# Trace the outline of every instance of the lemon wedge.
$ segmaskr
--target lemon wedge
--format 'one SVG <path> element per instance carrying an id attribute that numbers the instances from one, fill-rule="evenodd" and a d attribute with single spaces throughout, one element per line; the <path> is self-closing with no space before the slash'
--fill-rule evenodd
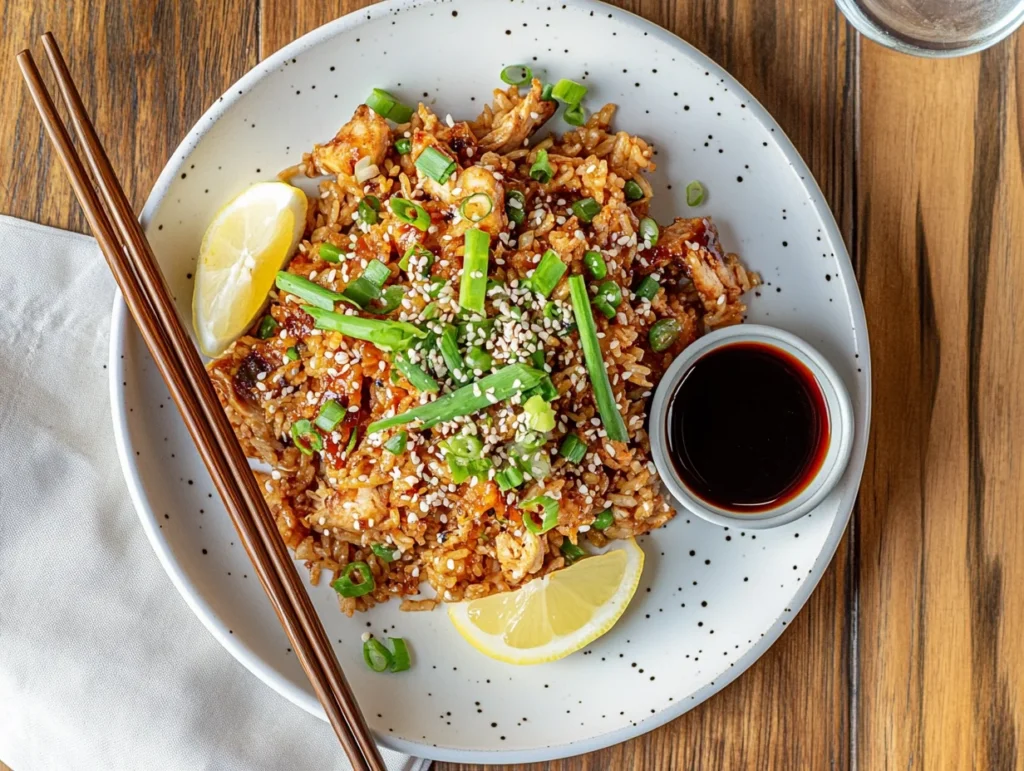
<path id="1" fill-rule="evenodd" d="M 554 661 L 579 650 L 611 629 L 624 612 L 637 588 L 644 565 L 644 553 L 633 539 L 613 542 L 609 550 L 599 555 L 585 558 L 571 566 L 530 582 L 517 591 L 502 593 L 475 600 L 448 605 L 449 618 L 463 638 L 485 655 L 512 664 L 523 665 Z"/>
<path id="2" fill-rule="evenodd" d="M 252 185 L 221 209 L 207 229 L 202 242 L 196 273 L 193 300 L 193 324 L 201 351 L 210 358 L 219 355 L 247 329 L 263 306 L 274 283 L 276 274 L 295 250 L 305 227 L 307 199 L 302 190 L 282 182 L 268 182 Z"/>

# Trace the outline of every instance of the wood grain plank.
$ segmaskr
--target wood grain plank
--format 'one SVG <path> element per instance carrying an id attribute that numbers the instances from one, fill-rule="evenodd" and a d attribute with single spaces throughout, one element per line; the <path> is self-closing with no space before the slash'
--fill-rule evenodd
<path id="1" fill-rule="evenodd" d="M 722 693 L 680 719 L 644 737 L 607 750 L 556 763 L 530 767 L 580 771 L 611 769 L 844 769 L 849 767 L 850 727 L 850 656 L 847 612 L 851 599 L 850 540 L 845 538 L 834 561 L 808 605 L 778 643 L 749 672 Z M 675 2 L 668 0 L 627 0 L 615 3 L 678 33 L 727 68 L 774 114 L 810 165 L 848 238 L 852 235 L 854 204 L 853 187 L 855 50 L 849 46 L 851 34 L 831 3 L 765 2 L 754 0 Z M 266 57 L 296 37 L 340 15 L 372 4 L 364 0 L 263 0 L 261 18 L 261 56 Z M 439 771 L 468 771 L 482 767 L 437 763 Z M 785 66 L 775 65 L 780 52 L 784 52 Z"/>
<path id="2" fill-rule="evenodd" d="M 1024 610 L 1019 601 L 1024 569 L 1024 524 L 1021 513 L 1024 410 L 1020 388 L 1024 371 L 1017 300 L 1024 285 L 1024 267 L 1019 246 L 1024 235 L 1023 154 L 1024 40 L 1019 36 L 980 55 L 943 63 L 914 60 L 865 43 L 862 56 L 863 103 L 858 178 L 862 284 L 871 333 L 875 379 L 875 425 L 861 497 L 859 573 L 860 626 L 857 754 L 866 769 L 1024 769 Z"/>
<path id="3" fill-rule="evenodd" d="M 221 0 L 216 3 L 162 3 L 147 1 L 70 3 L 39 1 L 0 4 L 0 115 L 0 145 L 6 149 L 0 158 L 0 212 L 85 233 L 85 222 L 64 175 L 53 156 L 14 60 L 14 53 L 29 46 L 41 54 L 37 37 L 50 29 L 61 44 L 86 104 L 130 198 L 138 210 L 173 150 L 209 104 L 257 61 L 257 8 L 245 0 Z"/>

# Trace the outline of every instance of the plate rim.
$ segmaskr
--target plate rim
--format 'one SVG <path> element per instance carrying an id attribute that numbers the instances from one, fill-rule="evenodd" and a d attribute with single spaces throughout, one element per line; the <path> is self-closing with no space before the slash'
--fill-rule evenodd
<path id="1" fill-rule="evenodd" d="M 801 184 L 836 249 L 837 265 L 845 288 L 852 287 L 851 320 L 856 341 L 863 335 L 862 361 L 864 405 L 855 422 L 854 446 L 846 473 L 836 518 L 814 562 L 822 568 L 812 580 L 803 582 L 793 596 L 786 618 L 794 618 L 803 608 L 832 561 L 853 512 L 865 466 L 872 411 L 872 392 L 869 330 L 854 268 L 840 229 L 814 175 L 783 129 L 745 86 L 703 52 L 670 31 L 627 10 L 596 0 L 562 0 L 566 5 L 592 10 L 603 9 L 618 15 L 618 22 L 637 27 L 723 79 L 734 92 L 743 96 L 752 117 L 772 131 L 773 141 L 801 178 Z M 226 634 L 226 628 L 175 557 L 167 541 L 160 535 L 157 518 L 150 506 L 128 442 L 129 433 L 124 380 L 129 315 L 120 290 L 115 295 L 111 317 L 109 352 L 109 388 L 115 445 L 129 495 L 150 544 L 173 585 L 205 627 L 238 662 L 289 701 L 320 719 L 326 719 L 319 702 L 258 656 L 236 636 Z M 780 624 L 781 615 L 749 650 L 715 680 L 649 718 L 590 738 L 530 749 L 508 750 L 469 750 L 407 740 L 374 730 L 377 743 L 401 753 L 443 761 L 470 763 L 521 763 L 550 761 L 602 749 L 645 734 L 685 714 L 732 683 L 745 672 L 777 641 L 788 626 Z M 286 61 L 343 32 L 403 9 L 444 2 L 437 0 L 385 0 L 370 7 L 354 11 L 312 29 L 252 67 L 234 83 L 201 115 L 170 156 L 149 194 L 139 219 L 146 229 L 191 150 L 226 111 L 260 81 L 277 70 Z"/>

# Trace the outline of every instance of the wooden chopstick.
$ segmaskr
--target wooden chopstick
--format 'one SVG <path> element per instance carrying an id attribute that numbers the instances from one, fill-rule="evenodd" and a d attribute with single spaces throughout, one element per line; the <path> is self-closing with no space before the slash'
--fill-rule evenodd
<path id="1" fill-rule="evenodd" d="M 128 305 L 220 493 L 273 606 L 354 768 L 384 771 L 383 761 L 350 689 L 261 492 L 164 283 L 153 254 L 88 117 L 55 39 L 47 32 L 42 41 L 97 185 L 106 203 L 106 210 L 95 192 L 28 51 L 21 52 L 17 59 L 46 129 Z"/>

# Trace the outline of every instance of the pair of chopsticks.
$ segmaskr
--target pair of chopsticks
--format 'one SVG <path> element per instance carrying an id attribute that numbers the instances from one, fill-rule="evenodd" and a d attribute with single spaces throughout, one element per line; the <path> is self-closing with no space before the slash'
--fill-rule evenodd
<path id="1" fill-rule="evenodd" d="M 41 41 L 92 176 L 91 180 L 28 50 L 18 53 L 17 60 L 47 133 L 67 173 L 87 219 L 130 310 L 224 502 L 269 599 L 355 771 L 385 771 L 384 763 L 279 532 L 277 526 L 187 331 L 177 313 L 150 246 L 103 149 L 54 37 L 46 32 Z"/>

